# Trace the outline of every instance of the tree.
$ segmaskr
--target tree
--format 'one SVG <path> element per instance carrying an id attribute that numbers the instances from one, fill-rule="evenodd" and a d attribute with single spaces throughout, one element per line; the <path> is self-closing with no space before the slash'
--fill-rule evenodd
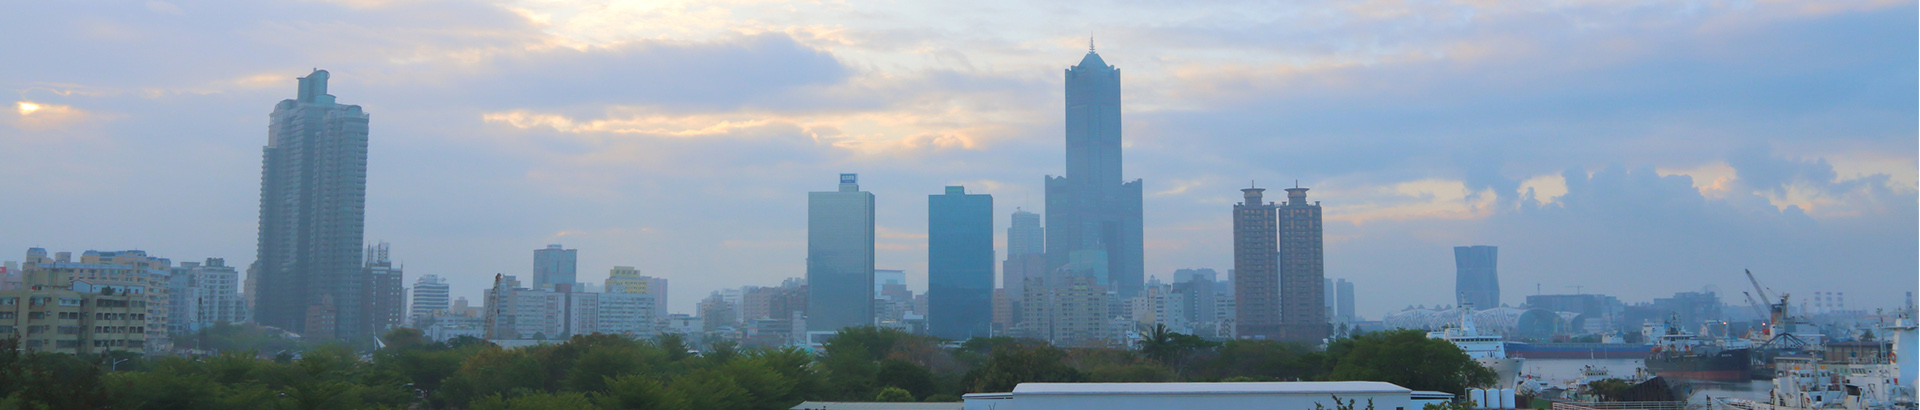
<path id="1" fill-rule="evenodd" d="M 671 391 L 660 381 L 641 375 L 631 375 L 607 380 L 608 391 L 594 395 L 594 401 L 604 409 L 611 410 L 661 410 L 685 408 L 683 399 Z"/>
<path id="2" fill-rule="evenodd" d="M 380 338 L 388 348 L 398 350 L 431 345 L 432 341 L 426 338 L 422 330 L 410 328 L 402 327 L 388 331 Z"/>
<path id="3" fill-rule="evenodd" d="M 1369 333 L 1359 337 L 1337 340 L 1327 349 L 1328 373 L 1324 376 L 1325 380 L 1356 380 L 1385 381 L 1415 390 L 1448 391 L 1464 391 L 1469 387 L 1493 384 L 1497 377 L 1494 372 L 1477 363 L 1451 342 L 1430 338 L 1419 330 L 1400 330 Z"/>
<path id="4" fill-rule="evenodd" d="M 1324 373 L 1322 367 L 1326 356 L 1302 344 L 1263 340 L 1229 340 L 1212 351 L 1198 352 L 1182 372 L 1189 377 L 1204 380 L 1222 380 L 1239 378 L 1250 381 L 1310 380 L 1318 378 Z"/>
<path id="5" fill-rule="evenodd" d="M 888 387 L 881 390 L 875 397 L 875 401 L 880 402 L 912 402 L 916 401 L 911 393 L 903 389 L 895 387 Z"/>
<path id="6" fill-rule="evenodd" d="M 674 380 L 670 387 L 684 398 L 686 408 L 708 410 L 742 410 L 749 409 L 753 399 L 748 392 L 730 377 L 720 372 L 712 370 L 700 370 Z"/>
<path id="7" fill-rule="evenodd" d="M 1067 354 L 1060 349 L 1044 345 L 1033 346 L 1003 345 L 995 348 L 986 367 L 974 370 L 968 374 L 964 383 L 969 393 L 986 392 L 1009 392 L 1018 384 L 1024 382 L 1075 382 L 1085 380 L 1085 375 L 1063 362 Z"/>
<path id="8" fill-rule="evenodd" d="M 521 396 L 503 400 L 501 396 L 495 395 L 488 396 L 474 402 L 473 410 L 595 410 L 599 409 L 584 395 L 579 393 L 562 393 L 556 394 L 542 393 Z"/>
<path id="9" fill-rule="evenodd" d="M 902 389 L 910 393 L 912 397 L 924 397 L 934 394 L 936 390 L 932 372 L 926 368 L 906 361 L 895 359 L 888 359 L 881 362 L 879 370 L 876 375 L 877 384 L 885 387 Z"/>
<path id="10" fill-rule="evenodd" d="M 1195 335 L 1183 334 L 1170 331 L 1165 325 L 1156 325 L 1141 343 L 1140 350 L 1141 354 L 1159 362 L 1168 368 L 1179 369 L 1184 367 L 1188 358 L 1198 351 L 1219 347 L 1219 343 L 1209 341 Z"/>

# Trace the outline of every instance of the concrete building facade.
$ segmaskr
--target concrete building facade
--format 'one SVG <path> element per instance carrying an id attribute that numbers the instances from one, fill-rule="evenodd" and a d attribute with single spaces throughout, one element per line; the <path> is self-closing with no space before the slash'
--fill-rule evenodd
<path id="1" fill-rule="evenodd" d="M 208 258 L 204 263 L 194 262 L 183 262 L 173 269 L 169 278 L 168 293 L 170 308 L 168 330 L 169 334 L 189 334 L 209 326 L 224 323 L 244 323 L 249 320 L 247 303 L 240 292 L 240 280 L 238 270 L 226 265 L 223 258 Z"/>
<path id="2" fill-rule="evenodd" d="M 440 312 L 450 312 L 450 286 L 444 279 L 436 275 L 420 275 L 411 289 L 411 305 L 409 311 L 409 321 L 417 327 L 426 327 L 429 319 L 433 318 Z"/>
<path id="3" fill-rule="evenodd" d="M 1282 339 L 1312 344 L 1320 343 L 1330 335 L 1331 329 L 1325 298 L 1324 248 L 1321 206 L 1317 203 L 1308 203 L 1306 196 L 1307 188 L 1287 188 L 1288 202 L 1276 208 L 1278 219 Z"/>
<path id="4" fill-rule="evenodd" d="M 91 268 L 43 268 L 30 257 L 23 267 L 22 288 L 0 291 L 0 337 L 20 340 L 20 347 L 30 353 L 98 354 L 113 351 L 124 351 L 142 355 L 151 349 L 149 332 L 156 326 L 164 329 L 165 321 L 156 323 L 149 315 L 152 307 L 146 294 L 151 288 L 134 285 L 103 285 L 72 277 L 74 269 L 95 269 Z"/>
<path id="5" fill-rule="evenodd" d="M 1262 188 L 1242 189 L 1244 202 L 1233 207 L 1234 235 L 1234 299 L 1238 303 L 1235 318 L 1236 332 L 1239 338 L 1278 340 L 1281 336 L 1280 275 L 1278 246 L 1277 205 L 1264 201 Z"/>
<path id="6" fill-rule="evenodd" d="M 534 265 L 533 269 L 534 289 L 554 290 L 557 284 L 575 284 L 577 277 L 577 249 L 565 249 L 561 244 L 550 244 L 546 248 L 534 250 Z"/>

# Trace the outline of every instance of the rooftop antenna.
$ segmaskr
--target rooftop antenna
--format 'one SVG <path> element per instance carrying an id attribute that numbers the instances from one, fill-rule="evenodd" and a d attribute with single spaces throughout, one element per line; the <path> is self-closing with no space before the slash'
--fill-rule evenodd
<path id="1" fill-rule="evenodd" d="M 1089 52 L 1091 53 L 1095 52 L 1095 45 L 1094 38 L 1090 34 L 1089 41 Z"/>

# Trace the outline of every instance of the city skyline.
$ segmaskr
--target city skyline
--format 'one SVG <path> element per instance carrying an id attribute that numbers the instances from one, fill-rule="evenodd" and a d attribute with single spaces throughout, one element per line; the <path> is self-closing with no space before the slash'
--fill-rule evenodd
<path id="1" fill-rule="evenodd" d="M 0 68 L 0 85 L 18 94 L 0 117 L 0 151 L 45 153 L 0 159 L 6 192 L 62 191 L 54 201 L 9 199 L 8 213 L 38 217 L 0 220 L 0 249 L 141 249 L 185 260 L 219 257 L 247 267 L 258 196 L 261 111 L 312 65 L 332 68 L 338 91 L 381 115 L 369 160 L 368 235 L 403 246 L 411 273 L 448 277 L 455 295 L 475 300 L 497 272 L 530 280 L 526 250 L 560 242 L 581 250 L 579 282 L 597 283 L 611 266 L 633 266 L 676 282 L 675 311 L 684 311 L 710 290 L 804 276 L 804 187 L 834 172 L 862 172 L 877 197 L 877 266 L 906 269 L 914 287 L 925 285 L 923 193 L 932 186 L 965 185 L 996 196 L 996 224 L 1016 207 L 1045 212 L 1040 176 L 1061 174 L 1059 70 L 1085 51 L 1087 32 L 1095 30 L 1108 63 L 1128 67 L 1126 178 L 1145 178 L 1146 275 L 1167 279 L 1176 268 L 1228 268 L 1229 221 L 1219 213 L 1245 179 L 1301 181 L 1326 203 L 1327 277 L 1349 278 L 1360 287 L 1359 314 L 1372 317 L 1406 306 L 1451 303 L 1451 246 L 1472 242 L 1502 246 L 1504 303 L 1516 303 L 1541 283 L 1548 295 L 1583 290 L 1640 301 L 1710 285 L 1736 290 L 1749 267 L 1780 288 L 1847 293 L 1850 305 L 1892 306 L 1904 295 L 1867 285 L 1817 280 L 1836 274 L 1910 290 L 1915 280 L 1913 96 L 1895 91 L 1913 83 L 1912 44 L 1911 33 L 1913 6 L 1852 3 L 1815 12 L 1784 4 L 1688 12 L 1657 6 L 1554 18 L 1596 23 L 1592 34 L 1527 23 L 1558 10 L 1492 7 L 1462 26 L 1415 24 L 1404 14 L 1337 11 L 1357 19 L 1328 29 L 1338 33 L 1384 23 L 1408 28 L 1410 36 L 1364 46 L 1267 15 L 1262 29 L 1199 21 L 1153 29 L 1112 10 L 1049 28 L 1023 28 L 971 38 L 933 29 L 886 44 L 883 25 L 846 19 L 841 32 L 777 22 L 762 34 L 663 34 L 597 26 L 576 11 L 453 3 L 447 13 L 477 19 L 410 23 L 484 28 L 506 39 L 430 38 L 405 30 L 377 32 L 390 40 L 336 35 L 429 7 L 402 3 L 250 5 L 219 14 L 207 5 L 154 2 L 124 10 L 83 11 L 60 4 L 24 5 L 46 21 L 18 21 L 4 30 L 26 37 L 84 25 L 90 34 L 1 46 L 12 55 L 47 57 Z M 1613 15 L 1636 10 L 1670 17 L 1631 30 Z M 142 33 L 183 46 L 163 57 L 140 51 Z M 647 81 L 613 81 L 605 92 L 581 86 L 625 78 L 634 67 Z M 500 49 L 473 68 L 455 56 Z M 1610 283 L 1623 279 L 1672 285 L 1646 290 Z M 742 85 L 699 82 L 711 71 Z M 525 92 L 534 83 L 577 95 Z M 172 65 L 183 54 L 212 64 Z M 686 68 L 651 66 L 653 60 L 682 61 Z M 548 41 L 603 49 L 528 45 Z M 714 17 L 719 27 L 741 27 L 738 20 Z M 315 38 L 308 48 L 275 41 Z M 1622 35 L 1633 47 L 1602 47 Z M 80 69 L 57 61 L 101 61 Z"/>

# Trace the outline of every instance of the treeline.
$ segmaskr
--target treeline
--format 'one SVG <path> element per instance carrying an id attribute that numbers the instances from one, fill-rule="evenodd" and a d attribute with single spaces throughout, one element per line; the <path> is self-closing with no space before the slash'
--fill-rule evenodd
<path id="1" fill-rule="evenodd" d="M 1494 376 L 1448 342 L 1430 339 L 1418 331 L 1378 332 L 1333 342 L 1326 351 L 1272 341 L 1209 341 L 1156 328 L 1139 349 L 1059 348 L 1031 339 L 977 338 L 950 349 L 939 339 L 876 328 L 855 328 L 841 332 L 817 355 L 798 349 L 742 349 L 727 340 L 696 346 L 674 334 L 643 341 L 608 335 L 577 336 L 558 344 L 507 350 L 471 337 L 438 344 L 422 338 L 418 330 L 400 329 L 385 335 L 386 347 L 364 353 L 342 346 L 316 346 L 296 355 L 243 351 L 198 358 L 165 357 L 150 359 L 23 352 L 7 340 L 0 346 L 0 409 L 474 409 L 785 409 L 805 400 L 850 401 L 957 401 L 963 393 L 1008 391 L 1021 382 L 1110 382 L 1368 380 L 1387 381 L 1418 390 L 1461 391 L 1467 386 L 1491 382 Z"/>

